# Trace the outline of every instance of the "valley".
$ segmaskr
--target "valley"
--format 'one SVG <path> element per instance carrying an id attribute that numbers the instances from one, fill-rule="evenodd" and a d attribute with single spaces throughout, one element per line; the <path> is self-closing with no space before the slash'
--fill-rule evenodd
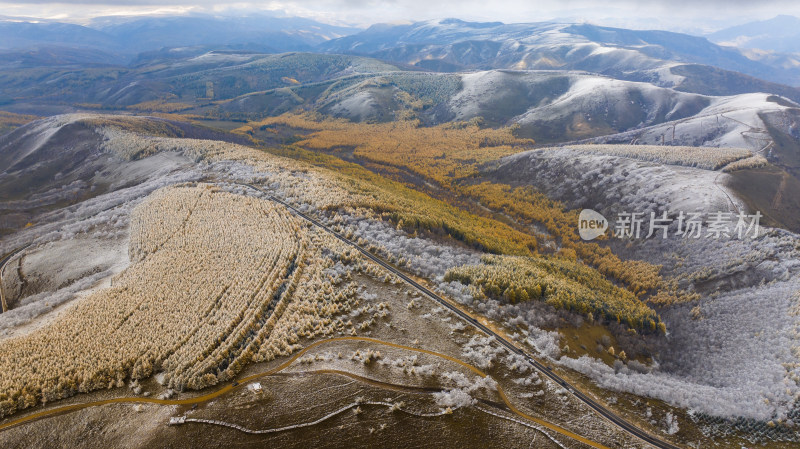
<path id="1" fill-rule="evenodd" d="M 354 28 L 289 17 L 249 18 L 191 16 L 96 20 L 85 26 L 0 20 L 0 87 L 0 441 L 9 447 L 194 447 L 199 440 L 214 446 L 362 447 L 391 446 L 607 448 L 794 447 L 800 439 L 800 238 L 799 84 L 795 68 L 696 36 L 562 22 L 503 23 L 437 19 Z M 605 227 L 590 241 L 580 228 L 587 209 Z"/>

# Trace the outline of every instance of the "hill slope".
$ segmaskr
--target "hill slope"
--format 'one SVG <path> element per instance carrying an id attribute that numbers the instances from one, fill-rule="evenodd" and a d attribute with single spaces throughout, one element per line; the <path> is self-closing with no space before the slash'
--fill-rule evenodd
<path id="1" fill-rule="evenodd" d="M 426 68 L 451 71 L 472 68 L 483 69 L 494 68 L 585 70 L 630 80 L 651 81 L 661 86 L 678 87 L 682 85 L 682 76 L 672 72 L 673 67 L 689 64 L 701 64 L 765 79 L 773 82 L 800 85 L 800 72 L 793 68 L 778 66 L 750 59 L 736 49 L 718 46 L 705 39 L 682 34 L 659 31 L 637 31 L 582 24 L 537 23 L 523 24 L 477 23 L 446 19 L 421 22 L 408 25 L 376 25 L 360 33 L 320 44 L 319 48 L 329 52 L 363 54 Z M 698 93 L 709 93 L 702 90 L 692 90 Z"/>
<path id="2" fill-rule="evenodd" d="M 800 18 L 786 15 L 780 15 L 771 19 L 751 22 L 717 31 L 707 36 L 709 40 L 724 45 L 730 45 L 744 48 L 759 49 L 785 53 L 795 53 L 800 52 L 800 46 L 799 42 L 800 36 Z"/>
<path id="3" fill-rule="evenodd" d="M 193 14 L 180 16 L 128 17 L 98 17 L 86 26 L 47 20 L 31 21 L 12 19 L 0 20 L 0 49 L 14 49 L 44 47 L 56 45 L 78 48 L 90 48 L 118 54 L 122 60 L 141 52 L 158 50 L 164 47 L 178 47 L 203 45 L 234 46 L 255 49 L 271 48 L 282 51 L 308 50 L 322 42 L 358 31 L 354 28 L 335 26 L 308 19 L 293 17 L 278 17 L 262 14 L 240 17 L 232 17 Z"/>

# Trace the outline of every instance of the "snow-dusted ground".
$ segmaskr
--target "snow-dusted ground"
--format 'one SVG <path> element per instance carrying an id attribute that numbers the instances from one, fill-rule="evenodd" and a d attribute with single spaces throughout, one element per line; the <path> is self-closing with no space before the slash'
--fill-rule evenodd
<path id="1" fill-rule="evenodd" d="M 587 126 L 595 126 L 599 130 L 605 126 L 624 131 L 586 140 L 583 143 L 610 143 L 743 148 L 760 154 L 771 140 L 760 114 L 780 115 L 787 113 L 792 102 L 783 98 L 780 105 L 770 94 L 756 93 L 719 97 L 687 93 L 648 83 L 625 81 L 583 72 L 532 70 L 493 70 L 461 74 L 462 88 L 443 105 L 456 120 L 467 120 L 479 116 L 492 118 L 508 124 L 518 123 L 524 127 L 566 129 L 576 128 L 575 117 L 582 117 Z"/>
<path id="2" fill-rule="evenodd" d="M 772 141 L 759 114 L 780 114 L 790 108 L 767 100 L 771 95 L 760 93 L 753 93 L 727 97 L 707 97 L 712 100 L 707 107 L 690 117 L 616 134 L 590 139 L 594 143 L 604 143 L 609 142 L 622 143 L 681 145 L 715 147 L 745 148 L 757 153 L 762 153 L 765 147 Z"/>
<path id="3" fill-rule="evenodd" d="M 291 202 L 303 211 L 314 212 L 319 199 L 317 187 L 306 185 L 315 180 L 303 171 L 286 172 L 278 166 L 253 164 L 246 161 L 216 160 L 195 161 L 207 152 L 218 148 L 203 141 L 144 139 L 124 132 L 103 130 L 106 151 L 127 157 L 138 154 L 152 154 L 144 158 L 132 160 L 122 159 L 95 175 L 111 183 L 110 191 L 72 206 L 43 214 L 34 226 L 5 237 L 0 243 L 0 252 L 5 253 L 29 243 L 33 244 L 10 263 L 5 274 L 15 272 L 20 262 L 27 281 L 36 287 L 36 293 L 20 298 L 16 307 L 8 313 L 0 315 L 0 338 L 21 335 L 44 325 L 66 308 L 61 306 L 101 285 L 107 285 L 113 275 L 124 269 L 129 263 L 127 251 L 129 215 L 134 206 L 152 192 L 167 185 L 195 181 L 205 177 L 216 179 L 227 189 L 250 195 L 255 193 L 240 184 L 255 182 L 267 186 L 271 193 Z M 479 262 L 479 255 L 474 251 L 436 243 L 424 239 L 409 236 L 386 223 L 358 215 L 345 214 L 339 217 L 354 237 L 375 243 L 377 249 L 387 255 L 400 254 L 405 265 L 419 275 L 441 279 L 447 269 L 459 265 Z M 89 116 L 68 116 L 46 122 L 51 126 L 58 127 L 84 119 Z M 36 129 L 52 135 L 51 129 L 40 124 Z M 320 214 L 320 219 L 331 220 L 332 214 Z M 9 286 L 20 284 L 9 280 Z"/>
<path id="4" fill-rule="evenodd" d="M 800 264 L 797 235 L 775 231 L 752 241 L 715 242 L 704 240 L 677 244 L 671 240 L 628 248 L 631 257 L 658 261 L 671 252 L 679 255 L 684 262 L 664 265 L 668 274 L 690 273 L 708 267 L 708 285 L 698 303 L 668 307 L 661 312 L 670 332 L 656 359 L 658 364 L 649 371 L 620 365 L 616 370 L 594 360 L 561 358 L 558 362 L 585 372 L 606 388 L 631 391 L 711 414 L 769 419 L 785 415 L 797 393 L 800 370 L 795 354 L 800 316 L 791 312 L 798 302 Z M 2 240 L 0 250 L 7 251 L 33 240 L 26 267 L 43 272 L 48 259 L 57 265 L 74 241 L 87 244 L 78 251 L 102 269 L 59 289 L 22 299 L 23 307 L 0 317 L 0 329 L 29 321 L 59 302 L 63 304 L 125 266 L 126 219 L 131 208 L 146 195 L 162 186 L 211 176 L 230 183 L 257 182 L 306 211 L 315 212 L 315 200 L 302 186 L 315 181 L 309 173 L 280 171 L 279 167 L 259 166 L 243 161 L 202 161 L 188 168 L 181 163 L 198 158 L 189 141 L 186 148 L 147 157 L 130 166 L 154 175 L 144 181 L 91 199 L 48 215 L 41 223 Z M 730 203 L 714 181 L 719 173 L 695 168 L 663 165 L 634 159 L 557 149 L 531 151 L 506 160 L 506 166 L 522 181 L 549 186 L 548 195 L 576 208 L 589 202 L 601 212 L 621 206 L 634 211 L 690 209 L 729 209 Z M 396 259 L 405 258 L 410 271 L 437 280 L 449 267 L 478 261 L 476 252 L 409 236 L 387 224 L 346 213 L 340 217 L 344 229 Z M 539 303 L 505 306 L 493 301 L 472 304 L 489 316 L 533 324 L 527 339 L 546 356 L 560 358 L 556 333 L 539 330 L 535 325 L 547 325 L 552 313 Z M 438 288 L 462 302 L 470 304 L 469 289 L 439 281 Z M 151 141 L 128 139 L 126 145 L 152 145 Z M 699 305 L 702 318 L 693 320 L 690 309 Z M 331 222 L 335 222 L 332 213 L 317 213 Z"/>
<path id="5" fill-rule="evenodd" d="M 0 240 L 0 253 L 4 254 L 29 244 L 28 248 L 10 260 L 3 273 L 5 292 L 15 298 L 12 310 L 0 315 L 0 338 L 20 335 L 42 326 L 64 310 L 64 305 L 73 299 L 100 285 L 107 285 L 112 277 L 128 266 L 128 216 L 133 207 L 150 193 L 162 187 L 176 183 L 199 180 L 201 173 L 190 159 L 175 152 L 166 152 L 133 161 L 120 159 L 107 153 L 101 158 L 92 160 L 96 171 L 81 181 L 77 187 L 85 191 L 99 185 L 107 186 L 104 193 L 70 206 L 41 213 L 35 219 L 35 226 L 25 228 Z M 52 151 L 52 137 L 66 126 L 94 116 L 76 114 L 49 118 L 32 124 L 15 141 L 3 143 L 14 151 L 4 154 L 13 156 L 12 164 L 39 151 Z M 51 190 L 39 195 L 44 204 L 53 204 L 48 198 L 64 198 L 64 188 L 54 186 Z M 28 208 L 32 205 L 19 200 L 2 204 L 4 208 Z M 21 271 L 26 288 L 21 298 L 19 289 L 23 282 L 17 277 Z M 71 147 L 59 150 L 69 152 Z"/>
<path id="6" fill-rule="evenodd" d="M 759 153 L 769 143 L 770 137 L 759 114 L 782 114 L 790 108 L 770 100 L 771 95 L 756 93 L 717 97 L 682 92 L 648 83 L 619 80 L 583 72 L 551 71 L 523 71 L 493 70 L 461 74 L 462 88 L 444 104 L 456 120 L 466 120 L 480 116 L 489 116 L 507 123 L 518 123 L 525 127 L 574 127 L 573 118 L 580 115 L 587 124 L 601 128 L 606 125 L 627 131 L 586 140 L 585 143 L 613 143 L 743 148 Z"/>
<path id="7" fill-rule="evenodd" d="M 528 124 L 542 122 L 556 122 L 566 119 L 577 112 L 610 111 L 619 110 L 630 116 L 629 111 L 643 109 L 640 126 L 645 126 L 655 123 L 661 114 L 665 114 L 668 121 L 671 117 L 682 118 L 701 109 L 710 100 L 705 96 L 681 92 L 647 83 L 624 81 L 579 71 L 492 70 L 470 73 L 461 75 L 462 88 L 447 104 L 457 119 L 462 120 L 483 115 L 489 110 L 498 108 L 510 111 L 521 109 L 513 116 L 506 117 L 510 123 Z M 509 92 L 525 92 L 528 98 L 510 96 Z"/>
<path id="8" fill-rule="evenodd" d="M 332 41 L 328 49 L 336 52 L 351 51 L 367 53 L 404 45 L 420 45 L 409 56 L 407 63 L 414 63 L 422 59 L 436 59 L 453 60 L 484 66 L 502 67 L 525 70 L 534 69 L 562 69 L 585 68 L 600 72 L 611 69 L 624 74 L 637 74 L 648 77 L 661 86 L 672 87 L 682 79 L 668 71 L 675 63 L 650 56 L 635 45 L 608 44 L 597 42 L 571 30 L 571 24 L 546 22 L 540 23 L 498 24 L 475 27 L 467 23 L 446 19 L 417 22 L 403 34 L 392 34 L 391 39 L 384 42 L 379 40 L 362 42 L 357 40 Z M 465 55 L 455 47 L 455 43 L 493 43 L 500 45 L 479 55 Z"/>
<path id="9" fill-rule="evenodd" d="M 211 51 L 191 58 L 186 61 L 187 65 L 198 64 L 231 63 L 239 63 L 247 61 L 259 56 L 258 54 L 236 53 L 223 53 Z"/>
<path id="10" fill-rule="evenodd" d="M 60 115 L 46 118 L 27 125 L 18 133 L 14 133 L 3 136 L 1 142 L 6 148 L 2 158 L 8 163 L 3 169 L 4 172 L 10 167 L 37 151 L 46 143 L 63 127 L 76 122 L 90 117 L 89 115 L 77 114 L 71 114 L 69 115 Z"/>
<path id="11" fill-rule="evenodd" d="M 662 274 L 681 278 L 680 285 L 698 291 L 702 299 L 687 304 L 667 306 L 659 310 L 668 330 L 668 336 L 657 348 L 656 364 L 650 372 L 628 366 L 609 367 L 602 362 L 584 357 L 578 360 L 562 357 L 552 339 L 555 335 L 538 332 L 531 338 L 542 351 L 565 365 L 587 374 L 604 387 L 658 398 L 679 406 L 714 415 L 746 417 L 764 420 L 785 417 L 800 393 L 798 361 L 800 318 L 796 310 L 800 302 L 800 236 L 783 230 L 768 230 L 756 239 L 682 239 L 678 237 L 634 241 L 630 244 L 613 239 L 610 243 L 619 255 L 663 265 Z M 648 162 L 635 159 L 582 152 L 567 148 L 536 150 L 508 157 L 493 175 L 501 181 L 533 185 L 572 208 L 590 208 L 603 212 L 612 222 L 620 212 L 647 212 L 735 211 L 722 186 L 725 174 L 709 170 Z M 505 306 L 508 317 L 517 314 L 535 325 L 538 320 L 522 310 L 512 310 Z M 729 192 L 736 208 L 743 210 L 743 205 Z"/>
<path id="12" fill-rule="evenodd" d="M 798 368 L 787 368 L 785 364 L 797 363 L 793 351 L 798 345 L 796 333 L 800 320 L 789 311 L 797 305 L 800 280 L 796 275 L 791 281 L 744 289 L 704 298 L 698 302 L 669 308 L 661 313 L 669 329 L 667 343 L 657 359 L 661 363 L 649 373 L 641 373 L 623 366 L 615 369 L 585 356 L 579 359 L 560 358 L 559 363 L 589 375 L 605 388 L 631 392 L 664 400 L 675 405 L 718 416 L 751 418 L 762 420 L 785 418 L 800 391 L 797 384 Z M 701 307 L 702 319 L 693 319 L 689 313 L 692 307 Z"/>
<path id="13" fill-rule="evenodd" d="M 167 185 L 199 179 L 199 172 L 190 170 L 156 177 L 140 184 L 93 198 L 68 209 L 62 209 L 47 215 L 41 224 L 15 233 L 0 241 L 0 247 L 4 253 L 32 242 L 31 247 L 10 261 L 4 276 L 15 267 L 15 261 L 22 260 L 23 273 L 42 280 L 39 293 L 19 299 L 19 307 L 0 315 L 0 338 L 12 335 L 7 329 L 29 322 L 71 300 L 117 273 L 127 266 L 128 217 L 134 206 L 150 193 Z"/>
<path id="14" fill-rule="evenodd" d="M 787 417 L 800 393 L 800 365 L 797 354 L 800 350 L 800 252 L 793 247 L 799 242 L 798 236 L 782 232 L 769 232 L 754 243 L 705 241 L 683 242 L 680 249 L 669 243 L 650 249 L 651 256 L 677 251 L 687 265 L 677 264 L 666 268 L 672 273 L 715 267 L 708 277 L 714 284 L 699 301 L 667 307 L 659 311 L 668 328 L 668 335 L 655 346 L 655 363 L 648 367 L 635 361 L 610 367 L 603 362 L 586 356 L 576 359 L 562 354 L 558 333 L 540 329 L 559 325 L 559 313 L 540 303 L 505 304 L 492 300 L 473 301 L 469 296 L 469 289 L 450 286 L 459 301 L 474 308 L 487 316 L 513 325 L 523 323 L 529 325 L 525 340 L 542 355 L 557 363 L 584 373 L 604 388 L 660 399 L 670 404 L 710 415 L 733 418 L 740 417 L 766 421 Z M 699 307 L 700 318 L 693 316 L 692 310 Z M 583 321 L 579 317 L 573 317 L 577 326 Z"/>
<path id="15" fill-rule="evenodd" d="M 613 109 L 629 110 L 631 106 L 641 106 L 647 114 L 641 119 L 642 124 L 653 123 L 661 111 L 667 111 L 664 117 L 668 120 L 675 115 L 681 117 L 693 111 L 693 107 L 704 99 L 702 95 L 684 93 L 646 83 L 632 82 L 597 76 L 584 75 L 573 80 L 568 91 L 548 104 L 532 109 L 513 120 L 522 124 L 554 120 L 562 117 L 566 117 L 580 110 L 590 110 L 603 107 L 608 112 Z M 630 95 L 635 92 L 635 101 Z"/>
<path id="16" fill-rule="evenodd" d="M 363 90 L 353 95 L 334 105 L 330 110 L 334 115 L 347 117 L 357 121 L 363 121 L 373 116 L 377 111 L 379 107 L 371 92 L 367 90 Z"/>
<path id="17" fill-rule="evenodd" d="M 435 279 L 441 279 L 448 269 L 456 266 L 480 263 L 480 255 L 477 251 L 465 248 L 459 248 L 444 244 L 437 243 L 425 238 L 411 237 L 406 233 L 396 229 L 386 222 L 348 216 L 345 221 L 350 225 L 344 231 L 352 231 L 354 240 L 361 238 L 378 245 L 380 252 L 398 259 L 404 259 L 403 265 L 419 276 Z"/>
<path id="18" fill-rule="evenodd" d="M 743 210 L 744 206 L 732 193 L 723 190 L 722 183 L 727 174 L 697 168 L 663 164 L 631 158 L 621 157 L 574 150 L 567 148 L 534 150 L 507 157 L 490 176 L 500 181 L 532 185 L 552 198 L 562 201 L 571 209 L 591 208 L 605 214 L 608 219 L 624 212 L 640 212 L 649 217 L 651 211 L 659 215 L 663 211 L 728 211 Z M 729 195 L 736 205 L 730 204 Z"/>
<path id="19" fill-rule="evenodd" d="M 681 262 L 665 265 L 665 274 L 684 275 L 705 270 L 708 284 L 700 301 L 664 308 L 661 314 L 668 327 L 668 337 L 657 348 L 656 364 L 648 369 L 636 363 L 612 368 L 597 360 L 563 358 L 557 341 L 558 333 L 541 330 L 538 326 L 550 326 L 557 321 L 557 313 L 538 303 L 507 305 L 492 300 L 472 301 L 469 289 L 457 283 L 438 283 L 439 290 L 493 318 L 532 325 L 527 338 L 542 354 L 588 375 L 605 388 L 636 393 L 716 416 L 753 418 L 763 420 L 785 417 L 799 392 L 800 368 L 792 364 L 800 362 L 793 351 L 799 346 L 800 316 L 790 310 L 800 304 L 800 252 L 795 246 L 800 244 L 800 237 L 784 231 L 770 231 L 757 239 L 721 241 L 711 239 L 653 241 L 653 246 L 643 245 L 630 249 L 631 257 L 664 264 L 666 254 L 676 253 Z M 564 149 L 535 151 L 510 158 L 517 160 L 536 156 L 537 171 L 528 176 L 550 186 L 562 185 L 561 197 L 604 190 L 609 208 L 623 207 L 629 210 L 733 210 L 727 198 L 713 181 L 719 172 L 687 167 L 661 165 L 632 159 L 580 154 Z M 421 239 L 410 239 L 382 222 L 367 222 L 356 235 L 385 249 L 397 258 L 425 251 L 424 262 L 411 269 L 429 275 L 439 273 L 423 268 L 439 260 L 445 268 L 462 260 L 445 249 L 425 250 L 423 245 L 434 245 Z M 548 167 L 541 164 L 553 158 L 558 164 L 575 163 L 575 174 L 570 174 L 564 166 Z M 692 318 L 691 309 L 700 306 L 702 319 Z M 559 181 L 548 178 L 560 174 Z"/>

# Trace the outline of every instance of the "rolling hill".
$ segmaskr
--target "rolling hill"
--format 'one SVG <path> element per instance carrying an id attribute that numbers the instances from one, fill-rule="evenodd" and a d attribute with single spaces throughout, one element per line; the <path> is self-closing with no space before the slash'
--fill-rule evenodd
<path id="1" fill-rule="evenodd" d="M 444 19 L 401 25 L 376 25 L 360 33 L 322 43 L 319 48 L 327 52 L 362 54 L 431 69 L 452 71 L 468 69 L 488 69 L 492 68 L 584 70 L 630 80 L 653 82 L 658 85 L 681 88 L 684 74 L 675 73 L 675 68 L 690 64 L 699 64 L 764 79 L 771 82 L 800 85 L 800 72 L 791 67 L 784 67 L 750 59 L 736 49 L 716 45 L 704 38 L 662 31 L 638 31 L 596 26 L 588 24 L 546 23 L 515 24 L 467 22 L 455 19 Z M 700 89 L 691 89 L 697 93 L 711 93 Z"/>
<path id="2" fill-rule="evenodd" d="M 160 446 L 223 445 L 299 447 L 454 446 L 639 448 L 789 446 L 800 441 L 800 136 L 800 80 L 793 56 L 717 45 L 704 38 L 660 31 L 637 31 L 579 23 L 499 23 L 446 19 L 354 29 L 294 17 L 187 15 L 101 18 L 82 26 L 48 21 L 0 20 L 0 398 L 0 444 L 7 446 Z M 604 233 L 586 238 L 584 225 Z M 756 26 L 731 32 L 751 36 Z"/>
<path id="3" fill-rule="evenodd" d="M 165 58 L 158 54 L 150 54 L 145 61 L 134 67 L 109 65 L 78 69 L 71 67 L 15 67 L 0 71 L 0 78 L 4 82 L 3 96 L 13 98 L 15 103 L 54 104 L 95 104 L 107 108 L 122 108 L 139 103 L 154 101 L 182 103 L 183 107 L 239 96 L 247 93 L 304 83 L 323 81 L 355 73 L 396 70 L 395 66 L 372 59 L 354 56 L 291 53 L 272 55 L 242 51 L 216 51 L 200 52 L 186 50 L 180 58 Z"/>
<path id="4" fill-rule="evenodd" d="M 789 117 L 799 106 L 783 97 L 765 94 L 745 94 L 723 97 L 692 94 L 639 82 L 624 81 L 585 72 L 507 70 L 492 70 L 467 73 L 393 72 L 367 73 L 305 85 L 289 86 L 249 94 L 219 103 L 216 107 L 228 117 L 240 119 L 261 118 L 286 112 L 312 111 L 356 121 L 384 122 L 411 115 L 428 125 L 477 119 L 486 127 L 519 125 L 517 135 L 532 138 L 539 144 L 566 142 L 594 138 L 599 142 L 724 146 L 732 146 L 761 150 L 770 139 L 759 114 L 772 114 L 778 117 Z"/>
<path id="5" fill-rule="evenodd" d="M 795 53 L 800 52 L 800 44 L 798 44 L 800 21 L 797 17 L 786 15 L 780 15 L 770 19 L 751 22 L 723 29 L 708 35 L 708 39 L 719 44 L 744 48 L 766 50 L 781 53 Z"/>
<path id="6" fill-rule="evenodd" d="M 86 26 L 49 20 L 31 21 L 9 18 L 0 19 L 0 49 L 18 49 L 57 46 L 101 50 L 117 54 L 121 62 L 139 53 L 158 50 L 165 47 L 178 47 L 203 45 L 248 47 L 254 50 L 270 48 L 279 51 L 308 50 L 327 40 L 344 36 L 359 31 L 355 28 L 335 26 L 308 19 L 295 17 L 277 17 L 266 14 L 232 17 L 193 14 L 180 16 L 134 17 L 96 17 Z"/>
<path id="7" fill-rule="evenodd" d="M 476 317 L 543 359 L 554 374 L 569 376 L 626 417 L 659 416 L 636 424 L 671 441 L 745 441 L 753 435 L 787 442 L 797 435 L 788 424 L 769 425 L 767 420 L 796 417 L 793 357 L 785 348 L 798 319 L 786 311 L 786 292 L 797 290 L 796 235 L 766 228 L 757 240 L 696 241 L 654 239 L 632 244 L 613 240 L 602 246 L 574 241 L 571 248 L 605 254 L 604 263 L 588 262 L 552 247 L 558 226 L 546 219 L 536 225 L 523 214 L 535 211 L 522 193 L 534 186 L 547 193 L 537 205 L 572 222 L 573 215 L 563 204 L 595 207 L 607 214 L 617 208 L 730 207 L 717 165 L 685 166 L 703 158 L 648 160 L 635 156 L 638 148 L 654 152 L 667 146 L 589 150 L 577 147 L 529 150 L 507 128 L 494 130 L 456 124 L 420 128 L 408 122 L 369 125 L 338 120 L 307 125 L 308 139 L 290 147 L 248 147 L 233 142 L 245 138 L 166 119 L 89 114 L 52 117 L 26 125 L 0 140 L 5 171 L 0 177 L 1 207 L 20 216 L 5 230 L 0 247 L 10 258 L 2 273 L 2 287 L 13 309 L 0 315 L 0 338 L 7 352 L 1 412 L 5 415 L 45 402 L 46 420 L 69 426 L 86 412 L 61 413 L 65 398 L 80 403 L 108 398 L 137 402 L 152 395 L 160 401 L 198 401 L 200 408 L 177 412 L 184 416 L 238 422 L 252 411 L 236 412 L 248 396 L 227 395 L 232 383 L 282 363 L 309 380 L 313 370 L 333 370 L 397 392 L 396 383 L 418 389 L 401 404 L 385 399 L 386 407 L 423 409 L 427 420 L 448 416 L 438 428 L 445 441 L 475 413 L 495 407 L 494 387 L 485 390 L 458 380 L 442 362 L 474 364 L 498 382 L 497 397 L 523 404 L 522 420 L 533 406 L 562 438 L 573 432 L 613 445 L 628 436 L 598 417 L 563 386 L 531 372 L 522 361 L 462 322 L 462 318 L 423 297 L 329 235 L 334 231 L 419 276 Z M 323 148 L 326 132 L 328 145 L 358 147 L 352 157 L 423 164 L 420 174 L 442 174 L 441 184 L 469 194 L 494 186 L 506 195 L 478 197 L 483 207 L 450 204 L 335 157 L 348 151 Z M 697 295 L 681 300 L 645 302 L 628 283 L 613 284 L 615 263 L 636 271 L 654 267 Z M 305 403 L 317 393 L 297 384 L 279 388 L 272 376 L 262 376 L 259 387 Z M 358 406 L 363 414 L 367 400 L 338 397 L 303 423 Z M 163 425 L 174 412 L 156 416 L 156 409 L 138 408 L 134 419 Z M 515 278 L 526 270 L 541 284 L 522 285 L 542 297 L 525 299 Z M 629 312 L 669 317 L 658 329 L 626 316 Z M 405 362 L 394 352 L 422 348 L 435 359 Z M 102 421 L 106 428 L 128 425 L 124 412 L 110 411 Z M 41 441 L 18 433 L 21 427 L 0 433 L 0 439 Z M 409 424 L 394 411 L 383 417 L 395 427 Z M 306 355 L 317 345 L 346 344 L 354 345 Z M 405 143 L 392 154 L 383 151 L 386 140 Z M 710 422 L 727 432 L 723 438 L 705 429 Z M 92 333 L 104 335 L 107 345 L 92 345 Z M 584 74 L 574 84 L 606 79 Z M 248 421 L 252 428 L 272 428 L 269 422 Z M 41 347 L 52 347 L 48 359 L 36 356 Z M 275 403 L 272 395 L 257 400 L 260 407 Z M 689 344 L 698 336 L 717 345 Z M 203 406 L 211 393 L 214 402 L 224 409 Z M 50 373 L 71 372 L 50 383 Z M 422 394 L 441 394 L 427 403 Z M 454 148 L 442 156 L 445 141 Z M 514 429 L 509 442 L 523 434 Z"/>

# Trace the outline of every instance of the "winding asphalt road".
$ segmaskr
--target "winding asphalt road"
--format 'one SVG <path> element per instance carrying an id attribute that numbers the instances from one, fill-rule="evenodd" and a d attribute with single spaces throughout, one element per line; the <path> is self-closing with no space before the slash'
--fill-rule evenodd
<path id="1" fill-rule="evenodd" d="M 529 354 L 470 315 L 435 293 L 417 282 L 387 262 L 313 218 L 261 188 L 251 184 L 241 184 L 260 192 L 272 201 L 282 205 L 299 217 L 326 231 L 341 241 L 357 250 L 366 257 L 400 278 L 432 300 L 447 308 L 471 325 L 487 335 L 493 337 L 502 345 L 510 351 L 523 357 L 529 364 L 552 380 L 564 387 L 585 404 L 626 432 L 658 448 L 667 449 L 679 449 L 679 447 L 668 442 L 661 440 L 637 427 L 614 413 L 574 387 L 548 367 L 535 359 Z"/>

